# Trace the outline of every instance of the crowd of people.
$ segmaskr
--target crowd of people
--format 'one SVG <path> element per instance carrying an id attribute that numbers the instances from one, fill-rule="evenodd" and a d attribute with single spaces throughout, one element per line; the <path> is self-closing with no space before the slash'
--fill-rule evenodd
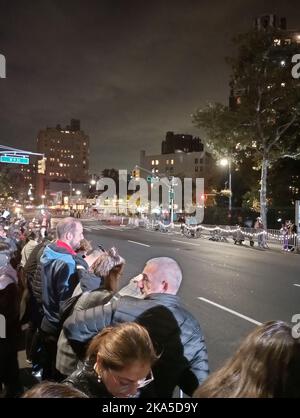
<path id="1" fill-rule="evenodd" d="M 207 348 L 202 330 L 198 321 L 181 302 L 178 291 L 184 279 L 182 271 L 176 260 L 168 257 L 159 257 L 148 260 L 141 273 L 120 290 L 119 285 L 126 261 L 115 248 L 108 250 L 93 247 L 84 237 L 82 224 L 78 218 L 67 217 L 61 220 L 53 233 L 47 220 L 41 221 L 39 231 L 29 223 L 5 225 L 0 225 L 0 313 L 6 320 L 6 338 L 0 338 L 0 391 L 4 397 L 22 397 L 26 398 L 53 397 L 90 398 L 136 397 L 145 398 L 172 398 L 176 386 L 189 396 L 200 397 L 300 397 L 300 339 L 292 337 L 291 326 L 281 321 L 271 321 L 254 329 L 241 344 L 236 354 L 220 369 L 209 375 Z M 22 386 L 19 372 L 18 353 L 22 328 L 25 333 L 25 345 L 27 361 L 38 384 L 29 389 Z"/>

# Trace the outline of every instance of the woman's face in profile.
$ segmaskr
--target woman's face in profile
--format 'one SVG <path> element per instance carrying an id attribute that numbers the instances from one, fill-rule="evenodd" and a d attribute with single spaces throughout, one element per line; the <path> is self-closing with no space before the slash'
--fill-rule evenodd
<path id="1" fill-rule="evenodd" d="M 147 363 L 143 363 L 139 361 L 135 361 L 122 369 L 117 371 L 109 369 L 102 372 L 101 376 L 104 384 L 109 392 L 115 397 L 121 398 L 125 398 L 133 396 L 137 394 L 138 389 L 151 373 L 151 365 Z"/>

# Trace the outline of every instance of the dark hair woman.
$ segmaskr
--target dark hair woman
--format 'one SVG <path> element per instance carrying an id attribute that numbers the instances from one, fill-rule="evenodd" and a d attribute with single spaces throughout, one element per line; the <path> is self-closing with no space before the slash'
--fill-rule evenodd
<path id="1" fill-rule="evenodd" d="M 207 380 L 195 391 L 194 397 L 203 398 L 265 398 L 300 397 L 300 338 L 293 338 L 291 326 L 281 321 L 269 321 L 257 327 L 245 338 L 232 358 L 228 360 L 222 368 L 211 374 Z"/>

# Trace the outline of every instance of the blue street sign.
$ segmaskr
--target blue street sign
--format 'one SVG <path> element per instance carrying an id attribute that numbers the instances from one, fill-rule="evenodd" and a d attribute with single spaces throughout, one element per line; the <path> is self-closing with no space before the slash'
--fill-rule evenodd
<path id="1" fill-rule="evenodd" d="M 21 164 L 29 164 L 29 157 L 10 156 L 2 156 L 4 155 L 0 156 L 0 162 L 4 163 Z"/>

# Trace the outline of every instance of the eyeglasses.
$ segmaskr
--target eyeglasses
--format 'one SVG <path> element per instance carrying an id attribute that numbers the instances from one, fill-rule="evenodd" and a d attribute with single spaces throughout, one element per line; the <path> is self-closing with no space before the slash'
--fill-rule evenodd
<path id="1" fill-rule="evenodd" d="M 122 377 L 119 376 L 115 376 L 111 369 L 110 371 L 112 376 L 116 383 L 120 385 L 121 387 L 125 389 L 129 388 L 133 385 L 136 385 L 137 389 L 143 388 L 144 387 L 151 383 L 154 379 L 153 373 L 151 369 L 149 375 L 142 379 L 135 381 L 130 381 L 126 380 L 126 382 L 124 381 L 122 381 Z"/>

